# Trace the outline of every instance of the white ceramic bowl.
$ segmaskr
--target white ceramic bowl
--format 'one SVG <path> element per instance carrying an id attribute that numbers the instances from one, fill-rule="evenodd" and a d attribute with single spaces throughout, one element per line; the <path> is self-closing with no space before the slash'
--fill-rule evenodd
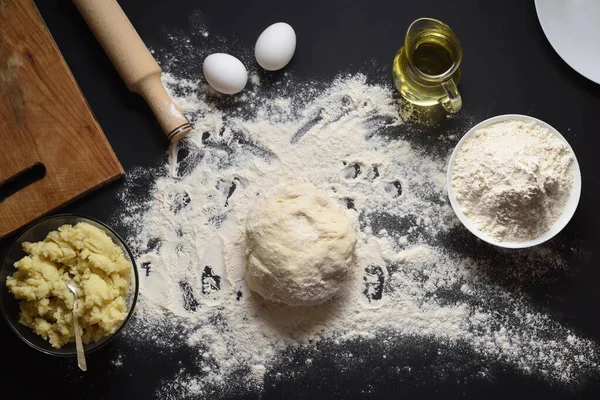
<path id="1" fill-rule="evenodd" d="M 575 212 L 580 198 L 581 190 L 581 177 L 579 165 L 576 157 L 571 147 L 564 137 L 554 128 L 545 122 L 529 116 L 514 114 L 508 114 L 490 118 L 481 122 L 470 129 L 461 139 L 456 146 L 449 160 L 447 175 L 447 185 L 450 202 L 454 211 L 464 226 L 475 235 L 486 242 L 504 248 L 522 248 L 531 247 L 543 243 L 558 234 L 567 224 Z M 560 140 L 566 144 L 570 150 L 573 156 L 573 168 L 574 178 L 571 193 L 562 214 L 548 230 L 535 239 L 521 242 L 501 242 L 494 239 L 479 230 L 463 213 L 457 201 L 452 185 L 453 168 L 456 155 L 466 139 L 477 130 L 499 122 L 507 120 L 518 120 L 526 122 L 534 122 L 546 128 Z"/>

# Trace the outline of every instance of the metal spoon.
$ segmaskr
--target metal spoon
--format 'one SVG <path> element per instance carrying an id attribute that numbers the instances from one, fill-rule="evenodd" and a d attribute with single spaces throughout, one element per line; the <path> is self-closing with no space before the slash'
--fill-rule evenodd
<path id="1" fill-rule="evenodd" d="M 78 321 L 75 311 L 77 308 L 79 302 L 77 294 L 79 287 L 72 279 L 68 279 L 66 282 L 67 287 L 72 291 L 74 295 L 73 310 L 72 314 L 73 314 L 74 331 L 75 335 L 77 358 L 79 368 L 83 371 L 87 371 L 87 365 L 85 355 L 81 338 L 81 332 Z"/>

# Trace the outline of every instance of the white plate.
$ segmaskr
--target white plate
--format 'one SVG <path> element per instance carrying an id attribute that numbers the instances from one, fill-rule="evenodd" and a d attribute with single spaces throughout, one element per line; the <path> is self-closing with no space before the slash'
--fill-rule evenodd
<path id="1" fill-rule="evenodd" d="M 513 249 L 531 247 L 542 243 L 550 239 L 560 232 L 567 224 L 574 214 L 579 202 L 581 191 L 581 175 L 579 165 L 576 157 L 571 147 L 564 137 L 554 128 L 545 122 L 530 116 L 515 114 L 507 114 L 490 118 L 481 122 L 473 127 L 463 136 L 454 149 L 449 161 L 447 171 L 447 187 L 449 198 L 452 208 L 463 225 L 473 234 L 488 243 L 501 247 Z M 469 137 L 477 130 L 496 123 L 507 120 L 518 120 L 526 122 L 534 122 L 546 128 L 559 139 L 567 145 L 570 150 L 573 157 L 573 171 L 574 177 L 570 196 L 561 215 L 549 229 L 538 237 L 532 240 L 520 242 L 500 242 L 481 232 L 462 211 L 456 198 L 452 185 L 453 167 L 456 156 L 464 141 Z"/>
<path id="2" fill-rule="evenodd" d="M 600 0 L 535 0 L 537 15 L 545 35 L 554 49 L 565 62 L 580 74 L 596 83 L 600 83 Z"/>

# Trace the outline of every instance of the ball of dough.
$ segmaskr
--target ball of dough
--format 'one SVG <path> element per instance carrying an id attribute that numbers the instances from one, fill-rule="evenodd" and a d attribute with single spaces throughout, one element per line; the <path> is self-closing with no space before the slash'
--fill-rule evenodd
<path id="1" fill-rule="evenodd" d="M 289 183 L 277 186 L 269 193 L 260 197 L 249 213 L 246 228 L 246 280 L 250 289 L 258 293 L 266 299 L 294 306 L 306 306 L 319 304 L 329 299 L 339 290 L 352 263 L 355 246 L 357 241 L 354 221 L 349 214 L 325 193 L 311 185 Z"/>

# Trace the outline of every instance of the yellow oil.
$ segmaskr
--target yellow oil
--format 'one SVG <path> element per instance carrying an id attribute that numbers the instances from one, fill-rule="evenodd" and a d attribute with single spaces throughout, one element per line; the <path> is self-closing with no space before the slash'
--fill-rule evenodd
<path id="1" fill-rule="evenodd" d="M 430 29 L 419 32 L 405 42 L 412 44 L 408 50 L 405 46 L 399 50 L 395 57 L 393 65 L 393 76 L 395 84 L 403 97 L 412 103 L 423 106 L 430 106 L 439 102 L 446 94 L 440 82 L 448 79 L 448 75 L 460 60 L 459 50 L 453 44 L 456 39 L 452 33 L 435 29 Z M 457 86 L 460 79 L 461 72 L 459 67 L 451 76 Z M 408 54 L 412 55 L 412 65 L 408 59 Z"/>

